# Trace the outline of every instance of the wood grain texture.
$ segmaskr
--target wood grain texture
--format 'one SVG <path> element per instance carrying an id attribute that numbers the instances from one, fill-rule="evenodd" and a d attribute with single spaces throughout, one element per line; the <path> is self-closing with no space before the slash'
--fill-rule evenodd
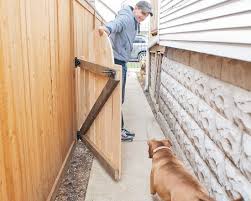
<path id="1" fill-rule="evenodd" d="M 104 69 L 103 66 L 116 70 L 116 80 L 121 80 L 121 68 L 115 65 L 114 65 L 112 49 L 109 39 L 107 35 L 99 36 L 97 28 L 102 24 L 102 21 L 95 17 L 95 13 L 89 6 L 87 9 L 82 1 L 74 1 L 74 12 L 75 56 L 85 61 L 80 68 L 76 70 L 77 84 L 77 120 L 78 130 L 80 129 L 98 98 L 99 97 L 109 78 L 92 69 L 100 70 Z M 108 99 L 85 135 L 85 141 L 89 142 L 89 145 L 93 146 L 93 150 L 95 150 L 101 158 L 106 159 L 110 167 L 119 172 L 115 174 L 118 180 L 121 174 L 121 142 L 120 138 L 121 98 L 121 84 L 119 82 L 112 94 Z M 89 65 L 93 63 L 96 65 Z"/>
<path id="2" fill-rule="evenodd" d="M 54 201 L 56 197 L 58 192 L 57 192 L 60 186 L 62 181 L 64 178 L 64 176 L 70 165 L 70 161 L 74 151 L 75 151 L 76 145 L 76 141 L 73 141 L 73 142 L 66 156 L 62 166 L 58 173 L 56 180 L 54 181 L 54 185 L 53 185 L 49 195 L 48 194 L 47 201 Z"/>
<path id="3" fill-rule="evenodd" d="M 70 148 L 74 140 L 76 129 L 74 125 L 74 118 L 75 114 L 74 107 L 74 79 L 73 74 L 74 70 L 72 60 L 73 50 L 71 46 L 71 40 L 72 34 L 70 30 L 70 1 L 55 1 L 43 0 L 39 1 L 23 0 L 13 0 L 9 1 L 0 2 L 1 21 L 0 26 L 0 68 L 1 84 L 0 95 L 1 99 L 0 128 L 1 137 L 0 144 L 0 176 L 1 180 L 0 185 L 0 200 L 7 201 L 41 201 L 46 200 L 48 196 Z"/>
<path id="4" fill-rule="evenodd" d="M 153 15 L 150 19 L 151 33 L 152 36 L 157 35 L 158 31 L 158 10 L 159 4 L 158 6 L 158 1 L 154 0 L 151 0 L 151 4 L 153 9 Z"/>
<path id="5" fill-rule="evenodd" d="M 93 27 L 98 27 L 104 21 L 98 14 L 93 17 L 94 11 L 89 4 L 82 0 L 82 5 L 79 1 L 55 0 L 43 0 L 39 1 L 25 0 L 0 1 L 0 103 L 0 201 L 45 201 L 55 186 L 68 155 L 76 136 L 76 132 L 95 102 L 107 80 L 108 79 L 84 70 L 74 69 L 74 56 L 83 56 L 87 61 L 111 67 L 117 70 L 120 79 L 121 74 L 120 69 L 114 66 L 110 42 L 106 36 L 101 38 Z M 121 164 L 120 123 L 121 85 L 119 84 L 87 134 L 90 139 L 94 141 L 119 171 L 118 175 L 120 176 Z M 113 139 L 111 143 L 109 139 Z"/>
<path id="6" fill-rule="evenodd" d="M 89 129 L 94 121 L 97 117 L 105 104 L 111 95 L 118 84 L 119 82 L 112 79 L 109 79 L 104 87 L 100 93 L 99 97 L 98 98 L 91 109 L 87 116 L 85 121 L 80 129 L 80 137 L 83 138 L 83 137 Z M 100 139 L 99 137 L 98 139 Z"/>

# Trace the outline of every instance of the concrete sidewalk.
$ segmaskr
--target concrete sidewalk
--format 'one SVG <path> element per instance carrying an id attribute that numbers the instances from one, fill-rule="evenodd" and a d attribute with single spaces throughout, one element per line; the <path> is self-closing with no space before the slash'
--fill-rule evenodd
<path id="1" fill-rule="evenodd" d="M 164 136 L 152 113 L 151 109 L 137 80 L 136 73 L 132 71 L 129 71 L 127 81 L 125 102 L 123 107 L 125 123 L 125 127 L 132 131 L 136 134 L 135 140 L 132 142 L 122 142 L 122 180 L 115 183 L 95 159 L 93 163 L 89 182 L 85 201 L 152 201 L 153 199 L 151 195 L 150 196 L 149 178 L 151 167 L 151 161 L 148 157 L 148 149 L 147 140 L 151 138 L 162 139 Z"/>

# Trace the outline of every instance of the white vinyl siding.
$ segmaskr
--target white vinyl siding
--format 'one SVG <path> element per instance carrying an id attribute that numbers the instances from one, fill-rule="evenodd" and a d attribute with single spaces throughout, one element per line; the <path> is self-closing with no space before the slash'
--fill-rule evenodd
<path id="1" fill-rule="evenodd" d="M 160 0 L 159 23 L 159 29 L 160 45 L 189 50 L 210 54 L 232 58 L 248 61 L 251 61 L 251 0 Z"/>

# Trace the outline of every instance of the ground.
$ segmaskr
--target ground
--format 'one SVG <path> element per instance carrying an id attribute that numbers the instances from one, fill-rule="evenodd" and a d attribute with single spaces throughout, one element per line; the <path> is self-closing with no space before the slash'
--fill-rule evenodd
<path id="1" fill-rule="evenodd" d="M 88 185 L 89 177 L 92 165 L 93 158 L 92 154 L 82 142 L 78 142 L 76 145 L 76 148 L 73 153 L 73 156 L 70 161 L 70 165 L 68 170 L 61 184 L 57 194 L 56 201 L 83 201 L 85 200 L 86 190 Z"/>

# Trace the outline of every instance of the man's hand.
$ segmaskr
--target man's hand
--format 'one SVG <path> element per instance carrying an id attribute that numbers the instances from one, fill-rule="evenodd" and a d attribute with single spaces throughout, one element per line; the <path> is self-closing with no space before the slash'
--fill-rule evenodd
<path id="1" fill-rule="evenodd" d="M 102 26 L 101 26 L 98 28 L 99 34 L 101 37 L 105 32 L 108 36 L 109 34 L 109 32 L 106 27 Z"/>

